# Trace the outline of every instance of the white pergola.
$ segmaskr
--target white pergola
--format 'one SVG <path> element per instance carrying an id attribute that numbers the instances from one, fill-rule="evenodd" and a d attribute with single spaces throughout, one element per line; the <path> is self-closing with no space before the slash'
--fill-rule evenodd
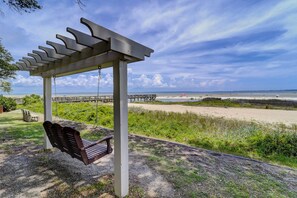
<path id="1" fill-rule="evenodd" d="M 24 57 L 15 64 L 20 70 L 29 71 L 31 76 L 40 76 L 43 78 L 44 107 L 44 120 L 52 121 L 52 76 L 59 77 L 98 69 L 99 65 L 102 68 L 113 67 L 114 89 L 113 88 L 114 104 L 114 163 L 115 185 L 115 192 L 117 196 L 122 197 L 128 195 L 129 183 L 128 150 L 128 111 L 127 88 L 127 64 L 132 62 L 143 61 L 145 57 L 149 57 L 153 50 L 132 40 L 125 37 L 84 18 L 81 18 L 80 22 L 88 27 L 92 35 L 90 35 L 68 27 L 66 30 L 73 35 L 75 39 L 70 38 L 57 34 L 56 38 L 62 40 L 64 45 L 50 41 L 45 41 L 50 47 L 39 46 L 39 50 L 33 50 L 32 53 L 28 53 L 28 57 Z M 47 150 L 52 147 L 45 133 L 44 138 L 44 146 Z"/>

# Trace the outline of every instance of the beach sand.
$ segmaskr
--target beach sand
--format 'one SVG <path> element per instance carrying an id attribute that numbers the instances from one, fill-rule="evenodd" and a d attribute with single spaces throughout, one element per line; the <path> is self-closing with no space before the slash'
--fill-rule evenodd
<path id="1" fill-rule="evenodd" d="M 148 110 L 157 110 L 169 112 L 175 112 L 182 113 L 189 112 L 198 114 L 218 117 L 222 117 L 230 119 L 237 119 L 241 120 L 261 122 L 268 123 L 282 123 L 288 125 L 293 124 L 297 124 L 297 111 L 281 110 L 260 109 L 242 108 L 235 108 L 213 107 L 198 107 L 178 105 L 159 105 L 143 104 L 129 103 L 129 107 L 141 107 Z"/>

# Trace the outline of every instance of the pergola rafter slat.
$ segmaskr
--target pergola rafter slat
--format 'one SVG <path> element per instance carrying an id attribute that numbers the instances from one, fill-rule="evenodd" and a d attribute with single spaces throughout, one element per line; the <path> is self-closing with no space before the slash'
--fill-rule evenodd
<path id="1" fill-rule="evenodd" d="M 75 38 L 77 43 L 85 46 L 93 48 L 93 44 L 94 45 L 99 42 L 102 41 L 98 39 L 86 34 L 74 29 L 67 27 L 67 32 L 71 33 Z"/>
<path id="2" fill-rule="evenodd" d="M 19 61 L 23 62 L 26 66 L 24 67 L 31 69 L 37 68 L 39 66 L 32 65 L 28 60 L 24 59 L 20 59 Z"/>
<path id="3" fill-rule="evenodd" d="M 17 62 L 15 63 L 17 67 L 21 70 L 26 70 L 25 64 L 24 64 L 20 62 Z"/>
<path id="4" fill-rule="evenodd" d="M 41 51 L 33 50 L 32 52 L 36 54 L 40 57 L 42 61 L 48 61 L 49 62 L 57 60 L 56 58 L 52 58 L 48 57 L 46 53 Z"/>
<path id="5" fill-rule="evenodd" d="M 51 58 L 60 59 L 61 59 L 65 56 L 57 53 L 55 53 L 57 52 L 53 49 L 46 47 L 42 46 L 38 46 L 38 48 L 46 52 L 47 56 Z"/>
<path id="6" fill-rule="evenodd" d="M 76 42 L 76 40 L 70 38 L 57 34 L 56 37 L 57 38 L 63 41 L 67 49 L 69 49 L 79 52 L 87 47 L 82 45 L 81 45 Z"/>
<path id="7" fill-rule="evenodd" d="M 50 61 L 45 61 L 41 59 L 41 57 L 37 54 L 29 53 L 26 55 L 33 57 L 36 61 L 37 63 L 48 64 L 49 62 Z"/>
<path id="8" fill-rule="evenodd" d="M 69 56 L 75 52 L 75 51 L 68 49 L 63 45 L 61 44 L 50 41 L 46 41 L 46 44 L 52 46 L 55 50 L 57 54 L 59 54 Z"/>
<path id="9" fill-rule="evenodd" d="M 62 40 L 65 45 L 50 41 L 45 43 L 53 48 L 41 46 L 37 47 L 43 51 L 34 50 L 27 55 L 31 57 L 25 57 L 15 64 L 21 70 L 30 71 L 30 75 L 43 77 L 44 100 L 44 119 L 48 121 L 52 121 L 52 77 L 64 76 L 78 73 L 95 70 L 99 68 L 113 67 L 114 87 L 113 91 L 114 99 L 114 156 L 115 188 L 115 194 L 119 197 L 127 196 L 129 187 L 128 140 L 128 114 L 127 73 L 127 64 L 134 62 L 141 61 L 150 56 L 153 50 L 132 40 L 85 19 L 81 17 L 81 23 L 87 26 L 91 33 L 91 35 L 86 34 L 77 30 L 70 28 L 66 28 L 67 32 L 71 33 L 76 39 L 72 39 L 57 33 L 56 38 Z M 51 148 L 50 142 L 45 134 L 44 139 L 45 148 Z"/>
<path id="10" fill-rule="evenodd" d="M 42 66 L 44 65 L 40 63 L 37 63 L 35 59 L 34 58 L 24 57 L 22 58 L 28 61 L 29 61 L 30 65 L 33 66 L 37 67 Z"/>

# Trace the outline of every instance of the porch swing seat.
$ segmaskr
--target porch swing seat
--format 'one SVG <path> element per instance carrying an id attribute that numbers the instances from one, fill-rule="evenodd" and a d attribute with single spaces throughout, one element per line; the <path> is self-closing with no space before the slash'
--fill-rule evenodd
<path id="1" fill-rule="evenodd" d="M 81 161 L 86 165 L 90 164 L 108 154 L 112 153 L 113 150 L 111 146 L 110 141 L 114 136 L 108 136 L 102 139 L 95 142 L 87 140 L 81 138 L 80 132 L 70 127 L 63 127 L 56 123 L 53 124 L 49 121 L 44 121 L 43 125 L 47 135 L 52 146 L 57 148 L 63 152 L 67 153 L 72 157 L 77 159 Z M 106 142 L 106 145 L 101 143 Z"/>

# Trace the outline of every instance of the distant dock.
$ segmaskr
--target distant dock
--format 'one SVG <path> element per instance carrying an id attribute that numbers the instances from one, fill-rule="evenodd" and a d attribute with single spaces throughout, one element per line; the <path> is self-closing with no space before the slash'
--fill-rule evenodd
<path id="1" fill-rule="evenodd" d="M 52 100 L 53 102 L 64 103 L 84 102 L 94 102 L 99 101 L 105 103 L 109 103 L 113 102 L 113 96 L 111 95 L 107 95 L 103 96 L 98 96 L 100 97 L 94 96 L 69 96 L 57 97 L 53 97 Z M 128 102 L 140 102 L 155 101 L 157 96 L 156 94 L 143 94 L 141 95 L 128 95 Z"/>

